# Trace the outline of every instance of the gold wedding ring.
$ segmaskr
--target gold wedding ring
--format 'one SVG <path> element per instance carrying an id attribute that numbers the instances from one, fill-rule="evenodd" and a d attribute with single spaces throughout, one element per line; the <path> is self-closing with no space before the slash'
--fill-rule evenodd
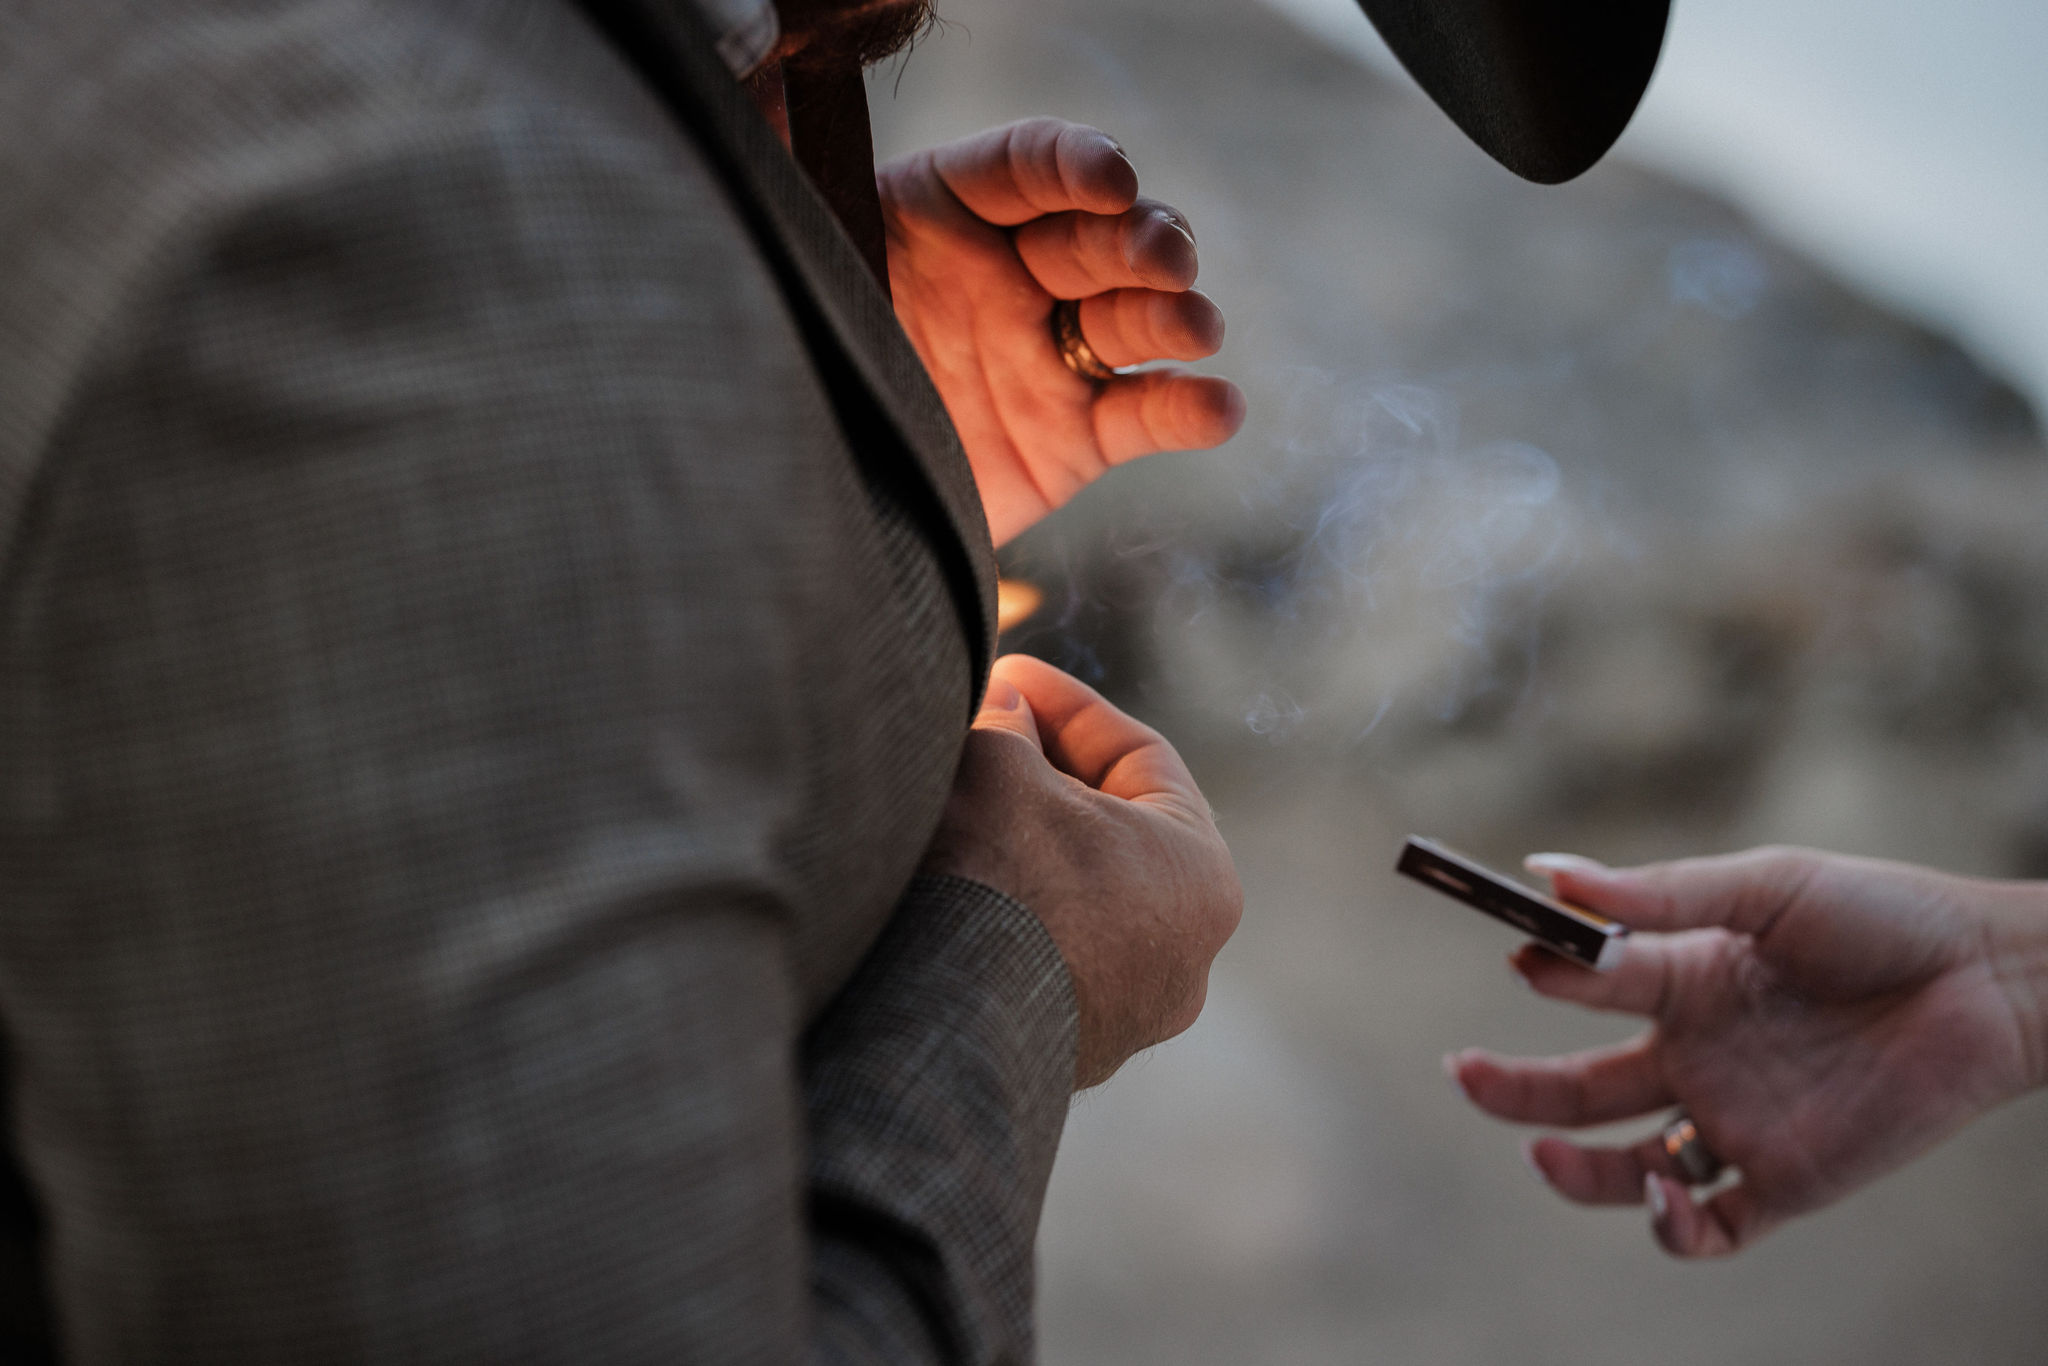
<path id="1" fill-rule="evenodd" d="M 1681 1112 L 1661 1133 L 1661 1142 L 1666 1153 L 1689 1184 L 1697 1186 L 1712 1183 L 1720 1174 L 1725 1165 L 1705 1144 L 1691 1118 Z"/>
<path id="2" fill-rule="evenodd" d="M 1071 371 L 1082 378 L 1099 383 L 1116 377 L 1122 372 L 1104 362 L 1088 343 L 1083 333 L 1080 320 L 1080 300 L 1060 300 L 1055 302 L 1050 321 L 1052 338 L 1062 360 Z"/>

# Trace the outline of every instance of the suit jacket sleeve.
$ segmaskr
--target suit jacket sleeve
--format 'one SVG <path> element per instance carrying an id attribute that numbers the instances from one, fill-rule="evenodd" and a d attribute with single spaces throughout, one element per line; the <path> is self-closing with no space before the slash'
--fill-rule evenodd
<path id="1" fill-rule="evenodd" d="M 771 289 L 715 196 L 674 155 L 488 109 L 469 120 L 340 130 L 293 154 L 291 177 L 251 174 L 164 249 L 76 386 L 5 577 L 0 862 L 11 870 L 0 966 L 22 1150 L 50 1229 L 48 1276 L 74 1360 L 1016 1361 L 1029 1358 L 1030 1244 L 1071 1077 L 1074 1002 L 1056 951 L 1028 912 L 972 883 L 921 883 L 823 1019 L 809 1021 L 791 939 L 806 889 L 788 834 L 816 801 L 808 622 L 829 596 L 840 491 L 816 485 L 811 454 L 839 440 Z"/>
<path id="2" fill-rule="evenodd" d="M 992 889 L 956 878 L 919 878 L 857 976 L 810 1032 L 804 1059 L 804 1089 L 812 1148 L 808 1189 L 821 1326 L 819 1358 L 836 1362 L 962 1361 L 1023 1363 L 1031 1358 L 1033 1242 L 1073 1072 L 1071 985 L 1054 946 L 1029 911 Z"/>

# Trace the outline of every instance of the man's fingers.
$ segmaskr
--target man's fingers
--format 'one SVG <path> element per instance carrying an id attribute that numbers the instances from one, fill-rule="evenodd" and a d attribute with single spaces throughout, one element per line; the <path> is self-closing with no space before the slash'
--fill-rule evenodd
<path id="1" fill-rule="evenodd" d="M 1576 1127 L 1609 1123 L 1636 1117 L 1674 1103 L 1645 1039 L 1557 1058 L 1500 1058 L 1480 1050 L 1468 1050 L 1445 1059 L 1447 1070 L 1468 1098 L 1483 1111 L 1510 1122 Z"/>
<path id="2" fill-rule="evenodd" d="M 1116 288 L 1141 287 L 1177 292 L 1191 287 L 1199 272 L 1198 252 L 1190 227 L 1175 209 L 1147 198 L 1113 215 L 1084 212 L 1062 212 L 1027 222 L 1012 234 L 1020 257 L 1037 282 L 1053 297 L 1079 299 Z"/>
<path id="3" fill-rule="evenodd" d="M 1653 1174 L 1645 1178 L 1645 1198 L 1650 1207 L 1652 1232 L 1661 1246 L 1674 1257 L 1689 1258 L 1724 1256 L 1736 1252 L 1765 1233 L 1772 1223 L 1750 1191 L 1740 1183 L 1721 1191 L 1705 1202 L 1695 1202 L 1683 1183 Z"/>
<path id="4" fill-rule="evenodd" d="M 1088 686 L 1055 667 L 1028 655 L 1009 655 L 996 660 L 993 677 L 1013 684 L 1026 700 L 1034 716 L 1047 758 L 1057 767 L 1092 788 L 1125 800 L 1161 800 L 1181 806 L 1207 820 L 1207 805 L 1180 756 L 1159 733 L 1126 715 Z"/>
<path id="5" fill-rule="evenodd" d="M 1014 683 L 1001 676 L 992 676 L 981 707 L 973 723 L 977 729 L 1009 731 L 1025 738 L 1036 748 L 1043 749 L 1042 740 L 1030 704 Z"/>
<path id="6" fill-rule="evenodd" d="M 1549 876 L 1556 894 L 1562 899 L 1609 916 L 1638 929 L 1661 930 L 1720 927 L 1737 933 L 1762 936 L 1800 897 L 1822 866 L 1821 857 L 1807 850 L 1766 848 L 1727 855 L 1683 860 L 1631 869 L 1611 869 L 1575 855 L 1539 854 L 1525 860 L 1526 868 Z"/>
<path id="7" fill-rule="evenodd" d="M 1194 361 L 1216 354 L 1222 344 L 1225 327 L 1222 311 L 1202 292 L 1167 293 L 1135 288 L 1115 290 L 1083 300 L 1079 310 L 1082 333 L 1099 358 L 1112 367 L 1132 366 L 1162 359 Z"/>
<path id="8" fill-rule="evenodd" d="M 1246 403 L 1242 392 L 1228 380 L 1164 368 L 1105 381 L 1095 402 L 1093 416 L 1097 444 L 1107 462 L 1113 465 L 1165 450 L 1199 450 L 1219 446 L 1235 435 L 1245 419 Z"/>
<path id="9" fill-rule="evenodd" d="M 1138 185 L 1136 172 L 1112 139 L 1098 130 L 1046 117 L 1018 122 L 933 149 L 933 166 L 947 186 L 969 210 L 987 222 L 1010 227 L 1041 216 L 1077 210 L 1098 215 L 1118 215 L 1135 203 Z"/>

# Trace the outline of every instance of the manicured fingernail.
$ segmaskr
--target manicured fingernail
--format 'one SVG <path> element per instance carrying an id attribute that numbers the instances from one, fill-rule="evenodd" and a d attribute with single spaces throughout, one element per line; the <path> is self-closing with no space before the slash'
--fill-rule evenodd
<path id="1" fill-rule="evenodd" d="M 1549 874 L 1561 872 L 1598 873 L 1606 871 L 1605 865 L 1583 855 L 1558 852 L 1542 852 L 1528 855 L 1523 861 L 1524 868 L 1532 873 Z"/>
<path id="2" fill-rule="evenodd" d="M 1667 1196 L 1658 1177 L 1654 1174 L 1646 1174 L 1644 1190 L 1646 1203 L 1649 1207 L 1653 1221 L 1662 1221 L 1666 1215 L 1668 1206 Z"/>
<path id="3" fill-rule="evenodd" d="M 1446 1053 L 1442 1059 L 1442 1069 L 1462 1096 L 1469 1101 L 1471 1097 L 1458 1072 L 1459 1055 L 1455 1053 Z"/>
<path id="4" fill-rule="evenodd" d="M 1511 960 L 1509 964 L 1511 978 L 1518 986 L 1534 995 L 1535 988 L 1528 978 Z"/>
<path id="5" fill-rule="evenodd" d="M 1536 1140 L 1531 1139 L 1523 1142 L 1520 1148 L 1522 1157 L 1529 1170 L 1534 1173 L 1538 1180 L 1547 1187 L 1551 1185 L 1549 1177 L 1538 1161 L 1535 1155 Z"/>

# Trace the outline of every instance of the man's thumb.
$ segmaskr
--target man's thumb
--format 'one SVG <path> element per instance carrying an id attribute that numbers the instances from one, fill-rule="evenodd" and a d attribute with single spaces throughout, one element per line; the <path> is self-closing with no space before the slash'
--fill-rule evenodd
<path id="1" fill-rule="evenodd" d="M 1011 682 L 998 675 L 992 677 L 974 725 L 977 729 L 1011 731 L 1030 741 L 1032 745 L 1042 751 L 1043 747 L 1032 708 L 1020 690 Z"/>

